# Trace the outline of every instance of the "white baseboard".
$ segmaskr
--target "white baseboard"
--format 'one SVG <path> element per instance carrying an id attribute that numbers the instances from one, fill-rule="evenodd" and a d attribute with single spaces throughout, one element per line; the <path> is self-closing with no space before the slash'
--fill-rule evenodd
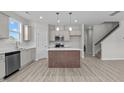
<path id="1" fill-rule="evenodd" d="M 35 59 L 35 61 L 38 61 L 40 59 Z"/>
<path id="2" fill-rule="evenodd" d="M 95 54 L 91 55 L 94 56 L 95 56 Z"/>
<path id="3" fill-rule="evenodd" d="M 26 67 L 34 62 L 36 60 L 34 60 L 30 62 L 22 66 L 21 66 L 20 70 L 24 69 Z"/>
<path id="4" fill-rule="evenodd" d="M 84 56 L 80 56 L 83 58 L 84 58 Z"/>
<path id="5" fill-rule="evenodd" d="M 43 60 L 44 59 L 49 59 L 47 58 L 41 58 L 39 59 L 35 59 L 35 61 Z"/>
<path id="6" fill-rule="evenodd" d="M 124 60 L 124 58 L 101 58 L 101 60 Z"/>

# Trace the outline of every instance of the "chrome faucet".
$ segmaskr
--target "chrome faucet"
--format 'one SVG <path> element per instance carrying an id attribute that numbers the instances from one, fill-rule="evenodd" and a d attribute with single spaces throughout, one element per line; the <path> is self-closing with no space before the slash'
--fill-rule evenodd
<path id="1" fill-rule="evenodd" d="M 18 41 L 16 41 L 16 48 L 19 49 L 20 47 L 20 42 Z"/>

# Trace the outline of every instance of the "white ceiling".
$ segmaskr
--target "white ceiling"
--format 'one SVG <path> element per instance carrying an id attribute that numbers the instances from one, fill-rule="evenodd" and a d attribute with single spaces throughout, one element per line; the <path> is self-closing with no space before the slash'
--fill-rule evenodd
<path id="1" fill-rule="evenodd" d="M 72 22 L 70 23 L 74 24 L 90 24 L 88 25 L 94 24 L 98 24 L 102 23 L 106 21 L 119 21 L 124 19 L 124 12 L 122 11 L 116 15 L 115 16 L 111 16 L 109 15 L 115 11 L 72 11 L 71 10 L 72 14 Z M 15 13 L 21 16 L 22 16 L 27 19 L 34 21 L 38 21 L 42 23 L 53 24 L 57 24 L 56 12 L 59 12 L 57 11 L 29 11 L 28 10 L 29 14 L 26 14 L 25 11 L 16 11 Z M 61 25 L 65 24 L 69 24 L 69 20 L 70 20 L 68 12 L 69 13 L 70 11 L 64 11 L 64 12 L 61 11 L 59 16 L 60 22 Z M 79 21 L 76 23 L 74 22 L 75 18 L 76 19 Z M 40 16 L 44 17 L 42 18 L 44 19 L 40 19 Z"/>

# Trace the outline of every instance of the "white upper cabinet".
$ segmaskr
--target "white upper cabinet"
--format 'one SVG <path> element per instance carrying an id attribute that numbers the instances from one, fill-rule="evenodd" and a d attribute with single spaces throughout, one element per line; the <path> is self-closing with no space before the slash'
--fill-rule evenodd
<path id="1" fill-rule="evenodd" d="M 49 36 L 50 41 L 55 41 L 55 31 L 50 31 Z"/>
<path id="2" fill-rule="evenodd" d="M 81 31 L 70 31 L 70 36 L 80 36 L 81 35 Z"/>
<path id="3" fill-rule="evenodd" d="M 23 35 L 23 39 L 24 41 L 28 41 L 31 40 L 31 26 L 27 25 L 24 25 Z"/>
<path id="4" fill-rule="evenodd" d="M 9 23 L 9 19 L 8 16 L 4 15 L 5 14 L 0 13 L 0 39 L 10 38 L 9 37 L 9 28 L 8 24 L 9 24 L 8 21 Z"/>
<path id="5" fill-rule="evenodd" d="M 60 33 L 63 33 L 64 39 L 64 41 L 69 41 L 70 39 L 69 31 L 63 31 Z"/>
<path id="6" fill-rule="evenodd" d="M 54 28 L 58 27 L 54 25 L 49 25 L 49 38 L 50 36 L 49 40 L 51 41 L 55 41 L 55 36 L 63 36 L 64 37 L 64 41 L 70 41 L 70 37 L 81 37 L 82 34 L 81 29 L 82 31 L 81 25 L 72 25 L 71 28 L 72 26 L 72 31 L 69 31 L 69 27 L 71 27 L 67 25 L 63 25 L 59 26 L 59 31 L 55 31 L 57 30 Z"/>
<path id="7" fill-rule="evenodd" d="M 50 41 L 55 41 L 55 36 L 63 36 L 64 37 L 64 41 L 69 41 L 70 40 L 69 31 L 50 31 L 49 35 L 50 37 Z"/>

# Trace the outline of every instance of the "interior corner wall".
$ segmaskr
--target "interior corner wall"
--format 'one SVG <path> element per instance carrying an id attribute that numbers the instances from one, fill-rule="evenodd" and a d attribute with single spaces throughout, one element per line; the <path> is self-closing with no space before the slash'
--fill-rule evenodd
<path id="1" fill-rule="evenodd" d="M 113 32 L 109 37 L 104 40 L 101 44 L 102 52 L 101 50 L 102 56 L 102 60 L 124 60 L 124 21 L 121 21 L 120 24 L 119 28 L 115 29 L 117 30 Z"/>

